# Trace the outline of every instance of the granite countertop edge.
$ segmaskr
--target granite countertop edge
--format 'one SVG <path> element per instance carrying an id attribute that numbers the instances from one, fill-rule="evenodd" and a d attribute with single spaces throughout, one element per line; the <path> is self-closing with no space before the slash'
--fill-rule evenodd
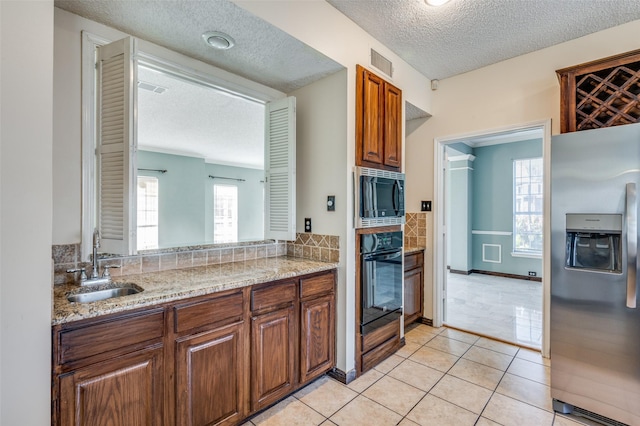
<path id="1" fill-rule="evenodd" d="M 405 246 L 404 249 L 404 254 L 411 254 L 423 251 L 425 251 L 425 247 L 410 246 L 410 247 Z"/>
<path id="2" fill-rule="evenodd" d="M 170 270 L 117 277 L 113 279 L 113 285 L 126 284 L 142 287 L 143 291 L 137 294 L 88 303 L 72 303 L 67 300 L 67 295 L 91 291 L 91 286 L 81 287 L 76 284 L 55 285 L 53 289 L 53 301 L 52 326 L 70 323 L 76 321 L 137 309 L 238 288 L 335 269 L 339 263 L 317 261 L 285 256 L 271 258 Z"/>

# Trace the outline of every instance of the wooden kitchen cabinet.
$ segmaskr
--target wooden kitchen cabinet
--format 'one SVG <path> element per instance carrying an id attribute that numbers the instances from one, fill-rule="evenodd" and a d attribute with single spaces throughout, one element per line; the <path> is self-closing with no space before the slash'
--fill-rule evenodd
<path id="1" fill-rule="evenodd" d="M 251 353 L 251 411 L 257 411 L 277 401 L 291 392 L 297 384 L 296 373 L 297 326 L 296 325 L 297 311 L 295 304 L 297 297 L 296 281 L 289 281 L 284 283 L 256 289 L 252 291 Z"/>
<path id="2" fill-rule="evenodd" d="M 165 391 L 164 380 L 164 309 L 153 308 L 141 311 L 54 327 L 54 377 L 52 393 L 54 398 L 52 424 L 57 425 L 85 425 L 89 426 L 102 425 L 124 426 L 133 425 L 163 425 L 165 417 L 163 400 Z"/>
<path id="3" fill-rule="evenodd" d="M 423 317 L 423 296 L 424 256 L 423 252 L 419 252 L 405 255 L 404 276 L 404 321 L 405 327 Z"/>
<path id="4" fill-rule="evenodd" d="M 301 280 L 301 296 L 300 367 L 300 383 L 305 384 L 331 369 L 335 363 L 335 307 L 334 278 L 332 274 L 320 276 Z"/>
<path id="5" fill-rule="evenodd" d="M 244 307 L 242 291 L 231 294 L 204 299 L 198 299 L 193 303 L 183 303 L 173 307 L 175 328 L 177 332 L 188 331 L 185 335 L 177 338 L 175 346 L 175 404 L 176 424 L 193 426 L 212 425 L 232 425 L 237 423 L 248 414 L 248 388 L 247 384 L 248 368 L 248 359 L 245 353 L 245 326 L 243 321 Z"/>
<path id="6" fill-rule="evenodd" d="M 402 91 L 377 75 L 358 65 L 357 70 L 356 101 L 356 165 L 397 171 L 401 169 L 402 137 Z"/>
<path id="7" fill-rule="evenodd" d="M 73 371 L 60 377 L 60 425 L 67 426 L 96 426 L 163 425 L 163 350 L 160 345 L 157 348 L 140 351 Z"/>
<path id="8" fill-rule="evenodd" d="M 87 425 L 238 425 L 250 415 L 276 402 L 335 366 L 335 270 L 267 283 L 167 303 L 148 308 L 53 326 L 52 425 Z"/>

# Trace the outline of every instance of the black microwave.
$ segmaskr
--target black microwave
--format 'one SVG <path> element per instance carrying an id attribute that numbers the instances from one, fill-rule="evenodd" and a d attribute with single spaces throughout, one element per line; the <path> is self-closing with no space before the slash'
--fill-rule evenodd
<path id="1" fill-rule="evenodd" d="M 363 167 L 355 167 L 354 177 L 355 193 L 355 228 L 361 228 L 405 224 L 405 198 L 404 193 L 405 177 L 403 173 Z"/>

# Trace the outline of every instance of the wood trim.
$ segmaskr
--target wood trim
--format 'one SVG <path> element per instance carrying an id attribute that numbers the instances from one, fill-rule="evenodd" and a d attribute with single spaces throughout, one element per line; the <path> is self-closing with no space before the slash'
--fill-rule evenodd
<path id="1" fill-rule="evenodd" d="M 474 270 L 467 271 L 452 269 L 450 267 L 448 268 L 450 273 L 465 275 L 470 275 L 473 271 Z"/>
<path id="2" fill-rule="evenodd" d="M 542 281 L 542 277 L 533 277 L 515 274 L 503 273 L 499 272 L 487 271 L 473 269 L 469 272 L 474 273 L 493 276 L 508 278 L 540 282 Z"/>
<path id="3" fill-rule="evenodd" d="M 608 68 L 614 68 L 623 65 L 640 61 L 640 49 L 596 60 L 577 65 L 556 70 L 556 72 L 560 85 L 560 105 L 561 133 L 573 132 L 577 130 L 576 115 L 576 77 L 579 76 L 604 70 Z"/>
<path id="4" fill-rule="evenodd" d="M 430 319 L 424 317 L 422 317 L 416 322 L 420 322 L 419 323 L 433 327 L 433 321 L 434 320 Z"/>
<path id="5" fill-rule="evenodd" d="M 355 369 L 345 372 L 337 368 L 334 368 L 327 372 L 327 375 L 335 379 L 344 384 L 348 384 L 355 380 L 357 376 Z"/>

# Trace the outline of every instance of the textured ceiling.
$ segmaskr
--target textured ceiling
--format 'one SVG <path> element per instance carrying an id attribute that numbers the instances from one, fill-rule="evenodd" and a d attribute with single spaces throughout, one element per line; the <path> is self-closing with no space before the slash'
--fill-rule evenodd
<path id="1" fill-rule="evenodd" d="M 189 56 L 286 93 L 290 92 L 343 69 L 339 64 L 275 27 L 227 0 L 118 0 L 54 0 L 54 6 Z M 205 31 L 222 31 L 235 39 L 236 45 L 232 49 L 224 51 L 212 49 L 205 44 L 201 36 Z"/>
<path id="2" fill-rule="evenodd" d="M 456 75 L 624 23 L 640 19 L 640 0 L 452 0 L 443 6 L 435 7 L 426 5 L 423 0 L 326 0 L 412 66 L 430 79 L 442 79 Z"/>
<path id="3" fill-rule="evenodd" d="M 427 6 L 423 0 L 326 0 L 332 5 L 430 79 L 442 79 L 640 18 L 640 0 L 453 0 L 438 8 Z M 227 0 L 54 0 L 55 6 L 189 56 L 283 92 L 288 93 L 342 69 L 341 65 Z M 223 163 L 242 163 L 255 168 L 262 154 L 262 142 L 254 140 L 254 134 L 264 128 L 261 120 L 248 118 L 249 111 L 240 112 L 234 104 L 211 112 L 218 99 L 203 100 L 194 93 L 193 101 L 175 100 L 184 104 L 178 117 L 160 109 L 163 103 L 152 106 L 154 97 L 168 99 L 178 92 L 172 89 L 163 95 L 141 93 L 141 98 L 150 96 L 147 108 L 153 113 L 145 119 L 145 110 L 141 111 L 141 145 L 153 146 L 155 150 L 189 153 Z M 223 31 L 235 38 L 236 46 L 228 51 L 213 50 L 204 44 L 200 34 L 206 31 Z M 423 111 L 407 103 L 406 120 L 429 116 Z M 204 118 L 218 117 L 199 129 L 183 125 L 190 120 L 208 121 Z M 169 86 L 173 83 L 150 77 L 150 83 Z M 189 132 L 189 138 L 177 136 Z M 226 122 L 227 129 L 217 127 Z M 187 141 L 199 141 L 196 146 Z"/>
<path id="4" fill-rule="evenodd" d="M 227 0 L 138 0 L 134 1 L 94 0 L 57 0 L 53 3 L 59 8 L 200 60 L 285 93 L 290 92 L 343 69 L 339 64 L 282 31 Z M 264 106 L 216 92 L 210 89 L 181 81 L 163 74 L 140 69 L 139 80 L 167 88 L 163 95 L 139 89 L 138 140 L 140 148 L 161 152 L 206 158 L 207 162 L 262 169 L 264 161 Z M 206 31 L 219 31 L 227 33 L 235 39 L 236 45 L 228 51 L 214 50 L 207 46 L 200 36 Z"/>
<path id="5" fill-rule="evenodd" d="M 229 165 L 262 169 L 264 162 L 264 105 L 227 94 L 205 86 L 185 81 L 167 74 L 140 67 L 138 73 L 138 81 L 162 87 L 166 89 L 162 94 L 142 89 L 138 89 L 138 148 L 160 152 L 204 158 L 206 162 Z"/>

